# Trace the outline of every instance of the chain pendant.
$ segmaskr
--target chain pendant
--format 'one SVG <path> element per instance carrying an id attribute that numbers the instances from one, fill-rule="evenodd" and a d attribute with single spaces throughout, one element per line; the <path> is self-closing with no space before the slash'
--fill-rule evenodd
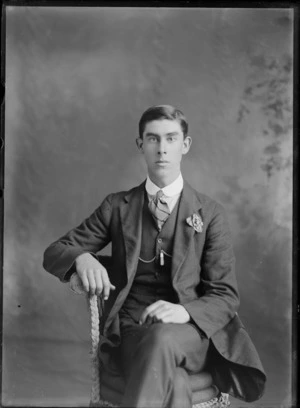
<path id="1" fill-rule="evenodd" d="M 162 250 L 160 252 L 160 265 L 163 266 L 164 264 L 164 254 Z"/>

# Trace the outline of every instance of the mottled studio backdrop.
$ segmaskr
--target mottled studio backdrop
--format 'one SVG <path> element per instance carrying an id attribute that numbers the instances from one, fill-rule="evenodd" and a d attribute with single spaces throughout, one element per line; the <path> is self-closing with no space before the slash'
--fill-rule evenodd
<path id="1" fill-rule="evenodd" d="M 37 405 L 64 406 L 88 405 L 91 375 L 89 360 L 89 323 L 85 300 L 42 269 L 42 254 L 49 243 L 80 222 L 95 209 L 108 193 L 133 187 L 145 178 L 145 166 L 135 146 L 137 123 L 142 112 L 152 104 L 171 103 L 182 109 L 189 118 L 193 147 L 183 164 L 184 176 L 195 188 L 221 202 L 227 210 L 233 233 L 241 298 L 240 315 L 257 347 L 268 375 L 265 397 L 250 407 L 289 407 L 291 398 L 291 244 L 292 86 L 292 47 L 293 13 L 287 9 L 257 9 L 67 8 L 8 7 L 6 25 L 5 201 L 4 256 L 4 328 L 2 401 L 3 405 Z M 233 407 L 244 405 L 233 399 Z"/>

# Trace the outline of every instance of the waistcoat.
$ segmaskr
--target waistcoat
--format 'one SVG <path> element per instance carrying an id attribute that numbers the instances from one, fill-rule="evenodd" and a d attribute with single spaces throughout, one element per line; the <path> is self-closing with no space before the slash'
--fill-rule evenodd
<path id="1" fill-rule="evenodd" d="M 174 303 L 178 303 L 178 298 L 176 293 L 173 288 L 171 278 L 171 267 L 174 237 L 175 229 L 177 221 L 178 210 L 180 198 L 179 199 L 160 232 L 159 232 L 148 206 L 148 197 L 146 192 L 145 196 L 142 219 L 142 239 L 139 260 L 135 277 L 132 286 L 119 314 L 121 323 L 130 320 L 138 323 L 140 316 L 146 307 L 159 300 L 165 300 Z"/>

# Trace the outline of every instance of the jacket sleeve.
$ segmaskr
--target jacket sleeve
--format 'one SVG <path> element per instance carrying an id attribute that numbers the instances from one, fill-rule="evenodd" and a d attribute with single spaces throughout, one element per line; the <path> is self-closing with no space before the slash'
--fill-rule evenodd
<path id="1" fill-rule="evenodd" d="M 194 300 L 183 305 L 189 313 L 192 321 L 209 338 L 219 330 L 223 328 L 234 316 L 239 306 L 239 297 L 235 273 L 235 259 L 232 246 L 232 240 L 225 212 L 221 205 L 216 203 L 212 218 L 207 230 L 206 239 L 200 264 L 201 268 L 200 294 L 198 299 Z"/>
<path id="2" fill-rule="evenodd" d="M 45 250 L 44 255 L 43 266 L 45 270 L 59 278 L 63 282 L 67 282 L 70 278 L 70 270 L 72 273 L 72 268 L 76 257 L 83 253 L 88 252 L 95 256 L 95 253 L 99 251 L 107 245 L 111 241 L 110 228 L 110 223 L 112 211 L 112 201 L 113 193 L 105 198 L 101 205 L 87 218 L 78 226 L 54 242 Z"/>

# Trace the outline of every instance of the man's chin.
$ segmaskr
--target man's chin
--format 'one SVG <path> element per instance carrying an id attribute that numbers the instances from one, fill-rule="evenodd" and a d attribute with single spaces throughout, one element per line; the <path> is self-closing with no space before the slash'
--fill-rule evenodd
<path id="1" fill-rule="evenodd" d="M 152 174 L 159 176 L 160 175 L 166 175 L 171 173 L 173 172 L 169 170 L 171 169 L 166 166 L 159 166 L 155 168 L 153 172 L 152 170 Z"/>
<path id="2" fill-rule="evenodd" d="M 155 169 L 151 169 L 151 171 L 149 171 L 149 174 L 152 174 L 155 178 L 159 178 L 163 177 L 163 178 L 167 177 L 169 178 L 176 177 L 178 172 L 178 171 L 174 169 L 169 166 L 163 167 L 156 167 Z"/>

